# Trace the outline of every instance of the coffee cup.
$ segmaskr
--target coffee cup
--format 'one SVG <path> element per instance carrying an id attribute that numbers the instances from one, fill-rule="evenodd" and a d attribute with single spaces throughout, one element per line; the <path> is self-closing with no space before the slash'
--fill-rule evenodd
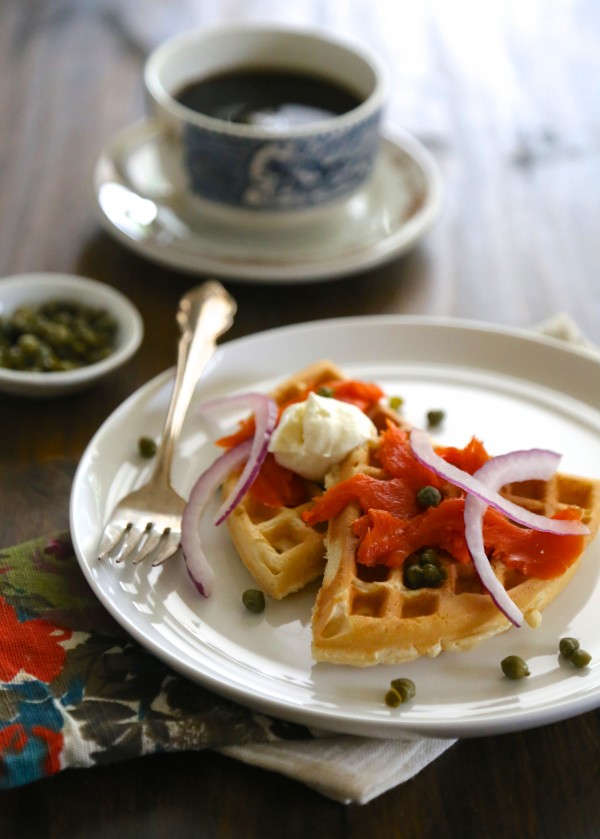
<path id="1" fill-rule="evenodd" d="M 159 46 L 148 58 L 143 74 L 152 113 L 167 137 L 173 163 L 188 195 L 204 210 L 228 221 L 279 221 L 314 218 L 356 194 L 370 177 L 377 156 L 387 92 L 386 72 L 378 58 L 365 48 L 316 30 L 250 24 L 220 26 L 179 35 Z"/>

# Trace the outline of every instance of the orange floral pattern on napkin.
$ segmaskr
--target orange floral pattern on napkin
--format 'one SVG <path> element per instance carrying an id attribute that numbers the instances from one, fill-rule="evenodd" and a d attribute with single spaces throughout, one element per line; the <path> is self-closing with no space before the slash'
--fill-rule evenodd
<path id="1" fill-rule="evenodd" d="M 81 574 L 68 533 L 49 539 L 39 539 L 0 552 L 0 789 L 17 786 L 48 776 L 68 767 L 89 767 L 159 751 L 212 748 L 251 743 L 311 738 L 307 729 L 258 714 L 221 697 L 177 674 L 133 641 L 100 604 Z"/>

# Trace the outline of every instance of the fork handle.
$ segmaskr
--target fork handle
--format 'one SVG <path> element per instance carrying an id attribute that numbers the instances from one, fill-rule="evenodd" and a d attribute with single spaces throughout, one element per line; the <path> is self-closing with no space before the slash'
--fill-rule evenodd
<path id="1" fill-rule="evenodd" d="M 154 464 L 154 477 L 161 478 L 170 483 L 171 466 L 175 448 L 194 391 L 199 379 L 214 351 L 217 338 L 231 326 L 236 309 L 236 303 L 219 282 L 211 280 L 187 292 L 180 301 L 177 317 L 181 335 L 178 345 L 176 376 L 161 440 Z"/>

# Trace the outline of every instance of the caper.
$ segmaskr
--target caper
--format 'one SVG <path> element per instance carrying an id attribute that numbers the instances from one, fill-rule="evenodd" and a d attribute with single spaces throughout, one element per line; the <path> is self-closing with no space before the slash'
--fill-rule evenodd
<path id="1" fill-rule="evenodd" d="M 422 566 L 430 564 L 440 567 L 440 561 L 439 556 L 437 552 L 434 548 L 424 548 L 419 554 L 419 564 Z"/>
<path id="2" fill-rule="evenodd" d="M 26 369 L 26 358 L 17 344 L 9 348 L 8 354 L 9 368 L 16 370 L 22 370 Z"/>
<path id="3" fill-rule="evenodd" d="M 56 368 L 57 371 L 67 371 L 75 369 L 79 366 L 75 361 L 68 359 L 57 359 Z"/>
<path id="4" fill-rule="evenodd" d="M 74 336 L 68 345 L 70 353 L 77 358 L 84 358 L 87 348 L 85 341 L 78 337 Z"/>
<path id="5" fill-rule="evenodd" d="M 98 310 L 94 313 L 93 322 L 95 327 L 106 336 L 114 336 L 118 330 L 118 324 L 115 318 L 108 312 L 104 310 Z"/>
<path id="6" fill-rule="evenodd" d="M 255 589 L 246 589 L 242 595 L 242 600 L 245 608 L 254 613 L 261 613 L 265 608 L 265 597 L 262 591 Z"/>
<path id="7" fill-rule="evenodd" d="M 403 702 L 408 701 L 414 697 L 416 692 L 416 687 L 414 682 L 410 679 L 402 676 L 401 678 L 393 679 L 390 684 L 392 690 L 396 691 L 401 697 Z"/>
<path id="8" fill-rule="evenodd" d="M 39 306 L 39 313 L 44 316 L 54 320 L 64 319 L 70 319 L 77 311 L 77 306 L 74 302 L 65 300 L 49 300 Z"/>
<path id="9" fill-rule="evenodd" d="M 530 672 L 527 663 L 520 656 L 514 655 L 509 655 L 502 660 L 501 664 L 501 668 L 505 676 L 511 679 L 520 679 L 529 676 Z"/>
<path id="10" fill-rule="evenodd" d="M 407 589 L 414 590 L 427 587 L 439 587 L 447 577 L 447 573 L 441 562 L 437 553 L 434 548 L 425 548 L 418 554 L 413 554 L 406 559 L 403 568 L 403 582 Z"/>
<path id="11" fill-rule="evenodd" d="M 431 587 L 438 587 L 446 579 L 447 575 L 446 570 L 431 563 L 427 563 L 424 565 L 420 566 L 422 573 L 424 586 Z"/>
<path id="12" fill-rule="evenodd" d="M 441 503 L 442 498 L 439 490 L 432 486 L 427 485 L 421 488 L 417 493 L 417 500 L 420 505 L 425 508 L 436 507 Z"/>
<path id="13" fill-rule="evenodd" d="M 0 338 L 2 341 L 3 345 L 9 345 L 12 339 L 14 328 L 13 330 L 13 325 L 10 319 L 4 315 L 0 315 Z"/>
<path id="14" fill-rule="evenodd" d="M 31 332 L 35 327 L 35 315 L 33 311 L 30 307 L 20 306 L 22 307 L 17 308 L 13 314 L 12 319 L 13 328 L 20 332 Z"/>
<path id="15" fill-rule="evenodd" d="M 588 666 L 591 661 L 591 655 L 586 651 L 580 648 L 578 648 L 571 654 L 570 659 L 571 663 L 576 667 L 582 669 Z"/>
<path id="16" fill-rule="evenodd" d="M 138 450 L 140 455 L 145 458 L 151 458 L 155 456 L 157 451 L 157 445 L 155 441 L 151 437 L 143 436 L 138 439 Z"/>
<path id="17" fill-rule="evenodd" d="M 427 412 L 427 422 L 430 427 L 437 427 L 442 423 L 445 418 L 445 411 L 438 409 L 432 409 Z"/>
<path id="18" fill-rule="evenodd" d="M 41 343 L 39 337 L 31 333 L 26 332 L 21 334 L 17 340 L 16 346 L 20 349 L 26 359 L 33 359 L 39 354 Z"/>
<path id="19" fill-rule="evenodd" d="M 405 565 L 404 569 L 403 578 L 404 585 L 409 589 L 414 590 L 423 587 L 424 580 L 423 579 L 423 572 L 421 567 L 417 564 L 409 564 L 411 563 Z"/>
<path id="20" fill-rule="evenodd" d="M 574 652 L 578 650 L 580 646 L 579 640 L 571 637 L 565 637 L 560 639 L 559 646 L 559 650 L 561 655 L 569 660 L 573 656 Z"/>
<path id="21" fill-rule="evenodd" d="M 389 407 L 393 410 L 399 412 L 402 408 L 404 403 L 404 399 L 399 396 L 392 396 L 389 400 Z"/>
<path id="22" fill-rule="evenodd" d="M 56 349 L 67 347 L 71 341 L 72 333 L 64 323 L 46 322 L 40 322 L 40 331 L 48 343 Z"/>
<path id="23" fill-rule="evenodd" d="M 99 346 L 102 340 L 102 336 L 92 328 L 83 322 L 78 328 L 78 337 L 83 344 L 88 347 L 95 347 Z"/>
<path id="24" fill-rule="evenodd" d="M 89 363 L 94 363 L 102 360 L 108 357 L 112 353 L 112 349 L 108 347 L 99 347 L 101 348 L 91 350 L 88 355 L 88 359 Z"/>
<path id="25" fill-rule="evenodd" d="M 333 397 L 334 391 L 332 387 L 324 385 L 318 388 L 317 393 L 318 396 L 329 398 Z"/>
<path id="26" fill-rule="evenodd" d="M 43 344 L 40 354 L 40 366 L 42 371 L 47 372 L 57 371 L 61 369 L 61 361 L 49 347 L 47 344 Z"/>
<path id="27" fill-rule="evenodd" d="M 403 702 L 402 698 L 398 692 L 391 687 L 386 693 L 384 699 L 386 705 L 393 708 L 398 707 Z"/>

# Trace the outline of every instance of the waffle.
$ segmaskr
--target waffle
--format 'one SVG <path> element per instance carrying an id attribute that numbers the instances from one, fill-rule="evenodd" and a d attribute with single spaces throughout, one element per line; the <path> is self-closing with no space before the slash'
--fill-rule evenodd
<path id="1" fill-rule="evenodd" d="M 503 632 L 511 626 L 481 586 L 472 563 L 463 564 L 439 553 L 448 577 L 439 588 L 408 589 L 403 585 L 403 568 L 367 567 L 356 562 L 357 541 L 352 531 L 352 523 L 361 512 L 354 502 L 329 523 L 327 538 L 327 563 L 322 586 L 318 594 L 312 617 L 313 655 L 316 660 L 358 666 L 404 662 L 420 656 L 435 657 L 444 650 L 467 650 L 487 638 Z M 559 473 L 549 482 L 533 481 L 507 486 L 503 492 L 510 500 L 539 514 L 551 515 L 562 508 L 576 506 L 583 510 L 583 520 L 590 529 L 589 543 L 597 531 L 600 518 L 600 482 Z M 525 576 L 501 562 L 492 560 L 494 571 L 532 626 L 541 620 L 540 613 L 564 588 L 576 571 L 580 559 L 558 578 L 545 580 Z M 360 471 L 379 478 L 387 478 L 375 459 L 376 443 L 355 449 L 329 476 L 328 486 Z"/>
<path id="2" fill-rule="evenodd" d="M 255 502 L 249 492 L 227 519 L 230 534 L 241 560 L 264 592 L 277 599 L 299 590 L 322 574 L 325 562 L 324 535 L 326 527 L 318 529 L 307 526 L 302 520 L 302 513 L 311 506 L 311 500 L 299 506 L 274 508 Z M 329 361 L 322 360 L 300 371 L 282 383 L 271 395 L 279 407 L 304 394 L 307 387 L 317 387 L 324 382 L 346 378 L 342 371 Z M 382 428 L 387 418 L 401 424 L 401 418 L 394 412 L 382 405 L 371 418 L 377 427 Z M 233 473 L 225 480 L 222 490 L 225 497 L 233 490 L 238 473 Z M 323 490 L 316 484 L 308 483 L 308 497 L 313 498 Z"/>

